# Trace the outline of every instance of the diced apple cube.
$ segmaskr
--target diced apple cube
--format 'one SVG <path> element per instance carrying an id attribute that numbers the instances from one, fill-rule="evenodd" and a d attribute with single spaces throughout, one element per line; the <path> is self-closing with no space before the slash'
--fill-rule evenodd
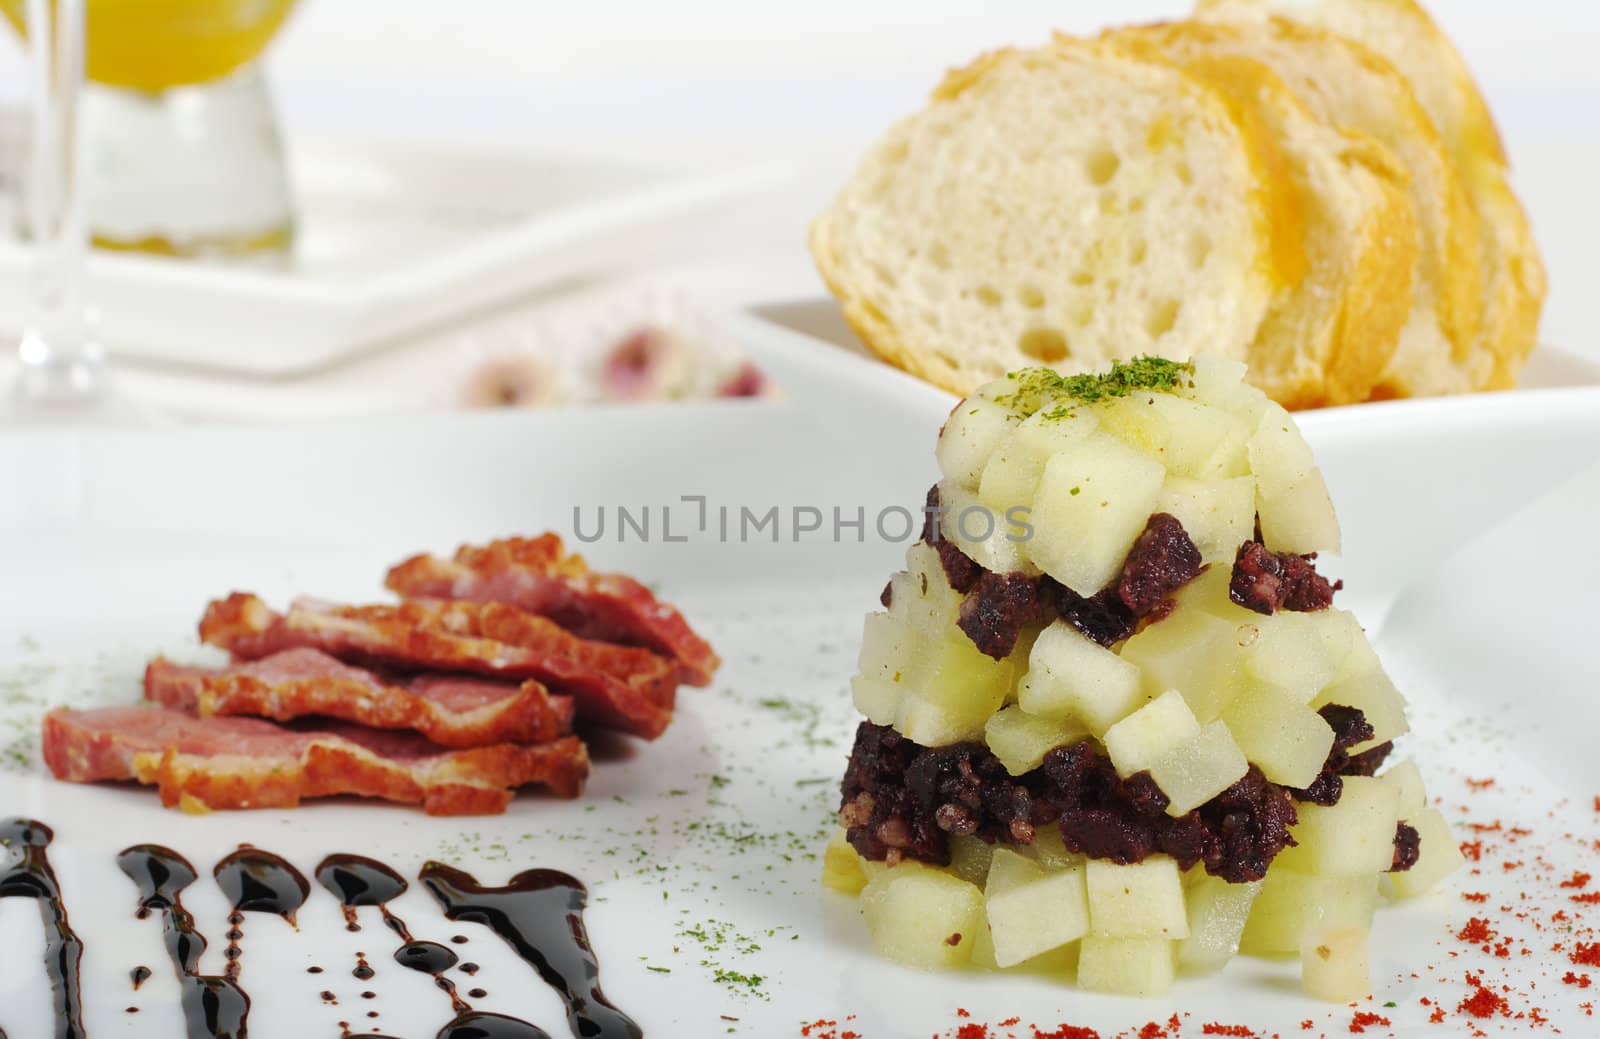
<path id="1" fill-rule="evenodd" d="M 1248 451 L 1251 471 L 1264 495 L 1281 495 L 1316 469 L 1315 457 L 1289 413 L 1281 405 L 1271 404 L 1262 413 L 1249 440 Z M 1284 550 L 1273 544 L 1274 550 Z"/>
<path id="2" fill-rule="evenodd" d="M 1150 625 L 1126 641 L 1121 652 L 1122 660 L 1137 667 L 1145 695 L 1153 697 L 1173 688 L 1180 692 L 1198 720 L 1203 723 L 1215 720 L 1238 689 L 1240 652 L 1235 626 L 1211 614 L 1180 608 L 1158 623 Z"/>
<path id="3" fill-rule="evenodd" d="M 1313 708 L 1336 704 L 1360 709 L 1374 729 L 1374 737 L 1357 745 L 1352 750 L 1358 753 L 1384 742 L 1393 740 L 1409 731 L 1409 724 L 1406 717 L 1406 701 L 1384 671 L 1376 670 L 1338 682 L 1323 689 L 1312 701 Z"/>
<path id="4" fill-rule="evenodd" d="M 1031 715 L 1050 719 L 1080 721 L 1097 737 L 1144 701 L 1139 670 L 1134 664 L 1094 642 L 1063 620 L 1046 627 L 1033 644 L 1025 683 L 1019 687 L 1018 706 Z"/>
<path id="5" fill-rule="evenodd" d="M 1377 875 L 1314 876 L 1285 868 L 1280 861 L 1273 864 L 1252 906 L 1240 943 L 1242 953 L 1255 956 L 1278 956 L 1298 953 L 1303 937 L 1315 928 L 1343 926 L 1369 930 L 1378 899 Z"/>
<path id="6" fill-rule="evenodd" d="M 1328 684 L 1336 666 L 1329 655 L 1323 626 L 1314 621 L 1315 614 L 1280 611 L 1270 616 L 1257 616 L 1254 622 L 1240 626 L 1241 661 L 1246 672 L 1262 682 L 1276 687 L 1300 703 L 1306 703 Z"/>
<path id="7" fill-rule="evenodd" d="M 1200 732 L 1200 725 L 1183 697 L 1177 691 L 1168 691 L 1116 723 L 1104 733 L 1103 742 L 1112 762 L 1120 776 L 1126 777 L 1149 768 L 1171 750 Z"/>
<path id="8" fill-rule="evenodd" d="M 1037 862 L 1047 870 L 1055 870 L 1083 864 L 1086 860 L 1082 854 L 1068 850 L 1060 828 L 1054 824 L 1047 824 L 1036 829 L 1033 842 L 1022 849 L 1023 853 Z"/>
<path id="9" fill-rule="evenodd" d="M 984 727 L 990 716 L 1002 706 L 1013 681 L 1014 669 L 1010 659 L 997 661 L 980 652 L 964 635 L 957 633 L 942 642 L 930 661 L 930 665 L 902 700 L 895 726 L 903 735 L 924 746 L 935 747 L 982 738 Z"/>
<path id="10" fill-rule="evenodd" d="M 1189 933 L 1177 946 L 1177 963 L 1180 970 L 1198 974 L 1213 973 L 1222 969 L 1236 954 L 1252 903 L 1262 883 L 1231 883 L 1204 873 L 1196 866 L 1200 876 L 1186 887 L 1186 902 Z"/>
<path id="11" fill-rule="evenodd" d="M 1031 517 L 1034 534 L 1024 545 L 1028 557 L 1044 571 L 1080 595 L 1093 595 L 1117 576 L 1136 537 L 1142 532 L 1156 504 L 1166 472 L 1158 462 L 1109 436 L 1096 433 L 1064 447 L 1049 460 L 1040 479 Z"/>
<path id="12" fill-rule="evenodd" d="M 1307 787 L 1319 775 L 1334 741 L 1334 733 L 1326 721 L 1311 708 L 1271 686 L 1262 685 L 1245 691 L 1224 710 L 1222 718 L 1247 759 L 1260 767 L 1266 778 L 1275 783 L 1301 789 Z"/>
<path id="13" fill-rule="evenodd" d="M 1012 776 L 1019 775 L 1037 768 L 1050 750 L 1088 738 L 1088 731 L 1079 722 L 1047 719 L 1028 714 L 1018 705 L 1003 708 L 990 717 L 985 726 L 984 741 Z"/>
<path id="14" fill-rule="evenodd" d="M 1177 605 L 1177 612 L 1197 612 L 1211 615 L 1228 623 L 1236 629 L 1239 624 L 1253 623 L 1260 615 L 1233 602 L 1231 596 L 1231 581 L 1233 560 L 1232 556 L 1225 562 L 1210 566 L 1176 592 L 1173 597 Z"/>
<path id="15" fill-rule="evenodd" d="M 1406 821 L 1418 830 L 1420 840 L 1418 861 L 1408 871 L 1386 874 L 1385 884 L 1396 898 L 1405 899 L 1425 894 L 1440 881 L 1461 867 L 1465 862 L 1459 844 L 1441 813 L 1435 809 L 1426 809 Z"/>
<path id="16" fill-rule="evenodd" d="M 1299 844 L 1282 852 L 1277 860 L 1284 868 L 1320 875 L 1354 875 L 1383 873 L 1392 866 L 1396 831 L 1399 820 L 1395 789 L 1375 777 L 1345 776 L 1339 802 L 1332 806 L 1301 804 L 1297 806 L 1299 820 L 1290 832 Z"/>
<path id="17" fill-rule="evenodd" d="M 995 573 L 1023 573 L 1037 577 L 1039 570 L 1022 552 L 1022 540 L 1027 534 L 1027 527 L 1012 521 L 1019 518 L 1025 525 L 1027 518 L 1025 513 L 1010 516 L 980 500 L 974 493 L 946 484 L 941 484 L 941 502 L 940 529 L 943 537 L 955 544 L 964 554 L 986 570 Z"/>
<path id="18" fill-rule="evenodd" d="M 999 444 L 983 471 L 977 487 L 980 498 L 1002 512 L 1015 506 L 1029 506 L 1035 501 L 1038 486 L 1046 464 L 1055 453 L 1094 432 L 1099 422 L 1091 408 L 1078 408 L 1065 415 L 1052 414 L 1053 409 L 1030 417 L 1012 430 Z"/>
<path id="19" fill-rule="evenodd" d="M 1177 518 L 1200 552 L 1203 562 L 1217 564 L 1213 569 L 1230 568 L 1240 545 L 1252 537 L 1255 513 L 1255 483 L 1249 476 L 1203 481 L 1169 474 L 1158 499 L 1157 511 L 1168 513 Z"/>
<path id="20" fill-rule="evenodd" d="M 1252 431 L 1272 403 L 1261 390 L 1242 382 L 1247 367 L 1241 363 L 1212 355 L 1199 355 L 1190 360 L 1195 370 L 1192 382 L 1185 392 L 1186 396 L 1210 407 L 1223 409 L 1238 418 Z"/>
<path id="21" fill-rule="evenodd" d="M 1090 935 L 1081 940 L 1077 978 L 1078 986 L 1087 991 L 1147 997 L 1162 995 L 1171 987 L 1175 974 L 1171 941 L 1164 938 L 1121 938 Z"/>
<path id="22" fill-rule="evenodd" d="M 995 847 L 977 837 L 960 834 L 952 834 L 949 839 L 951 862 L 948 868 L 951 873 L 961 879 L 982 887 L 988 878 Z"/>
<path id="23" fill-rule="evenodd" d="M 1222 721 L 1214 721 L 1201 728 L 1199 732 L 1165 753 L 1149 767 L 1150 776 L 1169 799 L 1167 815 L 1178 817 L 1209 801 L 1239 781 L 1249 770 L 1249 762 Z"/>
<path id="24" fill-rule="evenodd" d="M 1341 546 L 1341 531 L 1325 480 L 1320 470 L 1314 469 L 1299 481 L 1280 493 L 1268 494 L 1258 485 L 1257 505 L 1264 543 L 1274 550 L 1302 554 L 1317 552 L 1339 553 Z"/>
<path id="25" fill-rule="evenodd" d="M 1088 932 L 1089 920 L 1083 865 L 1076 865 L 1049 873 L 1033 860 L 1004 848 L 997 849 L 985 892 L 987 919 L 996 964 L 1001 968 L 1013 966 L 1078 939 Z"/>
<path id="26" fill-rule="evenodd" d="M 875 951 L 886 958 L 915 966 L 948 968 L 962 965 L 969 959 L 976 934 L 983 925 L 983 895 L 979 888 L 948 873 L 918 863 L 904 862 L 870 879 L 861 893 L 862 909 Z"/>
<path id="27" fill-rule="evenodd" d="M 828 888 L 855 897 L 865 886 L 868 879 L 859 855 L 846 839 L 845 831 L 841 829 L 835 832 L 824 852 L 821 882 Z"/>
<path id="28" fill-rule="evenodd" d="M 1372 992 L 1368 961 L 1369 931 L 1348 926 L 1313 930 L 1303 938 L 1301 947 L 1302 989 L 1312 997 L 1334 1003 L 1349 1003 L 1368 997 Z"/>
<path id="29" fill-rule="evenodd" d="M 903 621 L 884 612 L 874 612 L 867 615 L 864 622 L 861 648 L 858 655 L 858 671 L 860 675 L 899 684 L 904 681 L 916 640 L 914 635 Z"/>
<path id="30" fill-rule="evenodd" d="M 1190 399 L 1164 392 L 1143 392 L 1117 399 L 1100 409 L 1101 428 L 1162 463 L 1171 472 L 1184 476 L 1208 479 L 1246 475 L 1248 471 L 1247 442 L 1250 430 L 1237 418 L 1222 409 L 1208 407 Z"/>
<path id="31" fill-rule="evenodd" d="M 1351 637 L 1347 654 L 1339 663 L 1331 681 L 1335 683 L 1382 670 L 1382 662 L 1363 629 L 1359 634 Z"/>
<path id="32" fill-rule="evenodd" d="M 1380 778 L 1395 791 L 1398 815 L 1401 820 L 1410 821 L 1428 809 L 1424 785 L 1420 772 L 1414 761 L 1408 759 L 1391 765 Z"/>
<path id="33" fill-rule="evenodd" d="M 982 472 L 1000 442 L 1006 437 L 1017 422 L 1010 409 L 993 401 L 977 398 L 969 398 L 959 403 L 945 422 L 936 447 L 936 458 L 944 477 L 969 490 L 976 490 Z"/>
<path id="34" fill-rule="evenodd" d="M 893 725 L 899 716 L 905 696 L 905 687 L 886 680 L 858 675 L 851 680 L 852 698 L 856 709 L 870 721 L 878 725 Z"/>
<path id="35" fill-rule="evenodd" d="M 1086 873 L 1091 929 L 1095 935 L 1117 937 L 1160 937 L 1166 939 L 1181 939 L 1188 935 L 1188 921 L 1180 872 L 1175 861 L 1167 855 L 1151 855 L 1139 863 L 1120 865 L 1106 860 L 1088 859 Z"/>

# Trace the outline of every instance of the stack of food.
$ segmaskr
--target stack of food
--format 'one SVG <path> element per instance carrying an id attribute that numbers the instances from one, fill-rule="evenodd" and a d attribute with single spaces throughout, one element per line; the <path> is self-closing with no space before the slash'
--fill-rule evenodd
<path id="1" fill-rule="evenodd" d="M 1352 614 L 1331 606 L 1338 587 L 1316 572 L 1315 553 L 1339 548 L 1339 530 L 1320 470 L 1286 410 L 1243 382 L 1243 365 L 1203 356 L 1187 364 L 1147 358 L 1077 377 L 1031 368 L 986 386 L 955 407 L 937 442 L 942 479 L 929 496 L 927 527 L 867 620 L 853 696 L 866 721 L 860 725 L 842 786 L 841 833 L 826 857 L 825 881 L 860 898 L 876 950 L 909 964 L 1071 970 L 1084 989 L 1147 994 L 1165 990 L 1177 971 L 1217 971 L 1238 951 L 1265 956 L 1299 953 L 1307 990 L 1336 1001 L 1368 994 L 1366 935 L 1382 891 L 1401 898 L 1425 891 L 1462 861 L 1444 818 L 1427 804 L 1417 767 L 1405 761 L 1378 773 L 1407 727 L 1405 704 Z"/>
<path id="2" fill-rule="evenodd" d="M 452 560 L 420 555 L 391 569 L 386 585 L 404 598 L 397 604 L 350 606 L 301 599 L 279 614 L 254 595 L 239 592 L 209 604 L 198 630 L 202 641 L 229 651 L 231 662 L 221 667 L 184 666 L 158 657 L 145 670 L 145 704 L 85 710 L 57 709 L 45 717 L 45 759 L 57 778 L 73 781 L 132 780 L 158 787 L 164 804 L 191 810 L 291 806 L 306 798 L 346 793 L 422 804 L 431 815 L 503 812 L 518 787 L 538 783 L 567 798 L 579 794 L 590 765 L 585 745 L 573 732 L 575 719 L 652 740 L 668 728 L 679 682 L 707 685 L 720 661 L 677 611 L 630 577 L 594 572 L 553 534 L 462 547 Z"/>
<path id="3" fill-rule="evenodd" d="M 1068 373 L 1151 352 L 1181 359 L 1205 351 L 1248 362 L 1250 381 L 1290 408 L 1509 387 L 1534 344 L 1545 287 L 1543 268 L 1488 110 L 1457 51 L 1413 0 L 1204 0 L 1192 21 L 1113 30 L 1094 40 L 1060 37 L 1038 50 L 999 50 L 948 76 L 926 109 L 891 128 L 813 229 L 811 246 L 820 270 L 864 341 L 887 360 L 962 395 L 1014 368 L 1042 363 Z"/>

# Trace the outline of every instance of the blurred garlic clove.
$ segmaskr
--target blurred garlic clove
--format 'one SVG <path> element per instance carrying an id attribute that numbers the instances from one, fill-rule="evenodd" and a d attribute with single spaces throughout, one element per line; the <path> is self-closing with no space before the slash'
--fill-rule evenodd
<path id="1" fill-rule="evenodd" d="M 766 396 L 773 391 L 772 385 L 765 375 L 753 362 L 746 361 L 718 387 L 715 395 L 720 398 L 738 398 Z"/>
<path id="2" fill-rule="evenodd" d="M 463 396 L 463 404 L 469 408 L 533 408 L 551 405 L 559 400 L 559 392 L 556 374 L 550 367 L 532 357 L 492 359 L 483 363 L 469 377 Z"/>
<path id="3" fill-rule="evenodd" d="M 616 400 L 639 401 L 673 399 L 687 395 L 692 379 L 694 359 L 688 344 L 672 333 L 655 327 L 645 326 L 631 333 L 614 346 L 604 360 L 601 371 L 600 390 L 605 397 Z"/>

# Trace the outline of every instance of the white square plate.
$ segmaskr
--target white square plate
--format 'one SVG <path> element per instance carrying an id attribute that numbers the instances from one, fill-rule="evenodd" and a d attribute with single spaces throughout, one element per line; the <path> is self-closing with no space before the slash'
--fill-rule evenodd
<path id="1" fill-rule="evenodd" d="M 534 290 L 638 258 L 717 203 L 778 183 L 788 172 L 780 163 L 714 171 L 678 171 L 562 156 L 475 153 L 390 143 L 311 138 L 288 141 L 288 157 L 297 210 L 297 242 L 285 268 L 222 265 L 133 254 L 97 253 L 90 258 L 93 293 L 112 352 L 132 358 L 254 375 L 282 376 L 316 370 Z M 10 238 L 0 240 L 0 314 L 25 314 L 30 251 Z"/>
<path id="2" fill-rule="evenodd" d="M 964 1023 L 1024 1039 L 1067 1022 L 1113 1037 L 1179 1013 L 1179 1039 L 1198 1038 L 1209 1021 L 1309 1036 L 1346 1034 L 1355 1009 L 1311 1003 L 1297 993 L 1294 965 L 1238 960 L 1219 979 L 1181 980 L 1166 999 L 1143 1001 L 1090 996 L 1040 977 L 924 974 L 873 959 L 851 901 L 820 890 L 816 879 L 855 719 L 846 691 L 860 622 L 905 547 L 874 535 L 874 518 L 888 506 L 916 507 L 934 476 L 931 442 L 950 399 L 890 370 L 747 318 L 734 327 L 788 394 L 782 402 L 465 416 L 268 430 L 0 438 L 0 530 L 0 815 L 31 815 L 57 828 L 52 854 L 81 934 L 91 1037 L 182 1035 L 175 981 L 154 920 L 134 919 L 134 891 L 112 860 L 121 847 L 151 840 L 176 847 L 203 872 L 185 900 L 212 943 L 204 966 L 220 971 L 225 905 L 206 872 L 241 840 L 284 854 L 308 874 L 328 852 L 375 854 L 413 878 L 426 858 L 443 858 L 495 884 L 532 865 L 568 870 L 591 884 L 590 930 L 607 992 L 658 1039 L 729 1034 L 784 1039 L 825 1018 L 868 1039 L 954 1036 Z M 50 705 L 134 700 L 144 659 L 192 646 L 192 626 L 206 599 L 243 587 L 280 602 L 293 593 L 376 598 L 385 566 L 409 552 L 514 531 L 593 529 L 599 507 L 656 508 L 652 543 L 608 537 L 582 550 L 597 563 L 651 580 L 711 637 L 727 662 L 711 689 L 684 691 L 674 727 L 654 745 L 607 744 L 584 799 L 572 804 L 524 795 L 503 818 L 432 819 L 406 808 L 341 801 L 284 810 L 187 816 L 161 810 L 149 790 L 56 784 L 35 764 L 37 716 Z M 1305 417 L 1345 522 L 1350 596 L 1415 708 L 1407 744 L 1453 821 L 1488 825 L 1481 862 L 1438 895 L 1379 914 L 1374 957 L 1376 1035 L 1467 1036 L 1465 972 L 1508 987 L 1511 1013 L 1539 1013 L 1570 1036 L 1593 1034 L 1584 991 L 1561 982 L 1572 942 L 1593 940 L 1600 911 L 1558 883 L 1596 860 L 1600 771 L 1591 753 L 1600 672 L 1590 646 L 1600 565 L 1589 547 L 1600 487 L 1592 470 L 1531 511 L 1518 508 L 1580 470 L 1600 440 L 1600 392 L 1569 388 L 1445 402 L 1367 406 Z M 259 914 L 245 921 L 241 983 L 253 996 L 252 1036 L 338 1035 L 340 1022 L 394 1036 L 429 1037 L 451 1016 L 443 994 L 388 959 L 396 943 L 374 917 L 347 933 L 332 898 L 314 891 L 296 930 Z M 467 935 L 483 1009 L 527 1016 L 558 1037 L 568 1035 L 558 1001 L 500 941 L 476 925 L 447 923 L 416 885 L 394 906 L 420 938 Z M 50 1036 L 37 912 L 27 902 L 0 899 L 0 1025 L 15 1039 Z M 1452 934 L 1476 915 L 1512 941 L 1507 961 L 1465 946 Z M 740 508 L 779 508 L 779 540 L 738 540 Z M 833 507 L 868 517 L 864 540 L 832 538 Z M 823 531 L 795 537 L 794 506 L 821 509 Z M 1492 1034 L 1529 1028 L 1528 1016 L 1478 1021 Z M 351 977 L 358 950 L 379 970 L 369 983 Z M 127 973 L 141 963 L 156 973 L 136 994 Z M 706 529 L 684 495 L 706 495 Z M 730 540 L 719 540 L 719 507 L 731 508 Z M 673 537 L 664 541 L 659 509 L 671 506 Z M 1435 1004 L 1447 1010 L 1443 1026 L 1425 1023 Z"/>

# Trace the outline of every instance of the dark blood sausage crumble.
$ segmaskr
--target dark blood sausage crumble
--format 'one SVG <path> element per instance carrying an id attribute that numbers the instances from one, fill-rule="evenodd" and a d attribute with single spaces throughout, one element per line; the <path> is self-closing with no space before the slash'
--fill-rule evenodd
<path id="1" fill-rule="evenodd" d="M 1274 553 L 1260 542 L 1258 533 L 1257 540 L 1242 544 L 1236 556 L 1230 583 L 1230 597 L 1234 603 L 1258 613 L 1270 616 L 1279 609 L 1306 612 L 1325 609 L 1331 605 L 1334 593 L 1343 587 L 1343 582 L 1330 583 L 1315 571 L 1315 554 Z"/>
<path id="2" fill-rule="evenodd" d="M 1297 816 L 1286 789 L 1268 782 L 1254 765 L 1238 783 L 1205 805 L 1176 819 L 1166 815 L 1167 798 L 1145 772 L 1122 780 L 1108 759 L 1085 742 L 1052 749 L 1039 768 L 1013 778 L 983 744 L 967 743 L 938 748 L 922 748 L 889 727 L 861 723 L 844 780 L 842 818 L 850 843 L 866 859 L 896 861 L 908 857 L 939 865 L 949 864 L 949 834 L 973 835 L 989 843 L 1032 844 L 1040 827 L 1057 825 L 1069 850 L 1123 864 L 1135 863 L 1156 852 L 1169 854 L 1185 869 L 1201 864 L 1207 872 L 1235 883 L 1262 879 L 1272 859 L 1293 841 L 1288 831 Z"/>

